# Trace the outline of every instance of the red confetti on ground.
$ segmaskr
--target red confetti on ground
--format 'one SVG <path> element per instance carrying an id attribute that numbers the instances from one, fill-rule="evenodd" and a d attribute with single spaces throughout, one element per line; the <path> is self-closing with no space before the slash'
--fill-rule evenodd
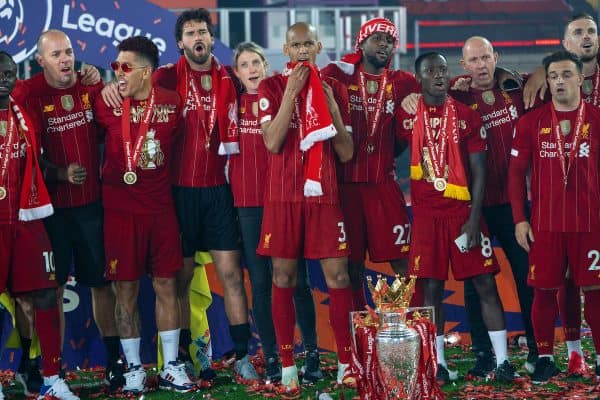
<path id="1" fill-rule="evenodd" d="M 114 1 L 113 3 L 115 8 L 118 10 L 120 10 L 120 5 L 118 1 Z"/>

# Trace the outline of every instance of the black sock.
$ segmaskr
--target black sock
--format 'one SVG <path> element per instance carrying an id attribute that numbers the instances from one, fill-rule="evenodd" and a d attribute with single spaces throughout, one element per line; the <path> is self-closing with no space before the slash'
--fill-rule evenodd
<path id="1" fill-rule="evenodd" d="M 31 338 L 27 338 L 22 337 L 20 338 L 21 342 L 22 353 L 19 368 L 18 367 L 18 372 L 23 373 L 27 371 L 28 370 L 29 356 L 32 340 Z"/>
<path id="2" fill-rule="evenodd" d="M 103 338 L 104 345 L 107 355 L 107 365 L 115 362 L 119 359 L 120 355 L 120 340 L 119 336 L 107 336 Z"/>
<path id="3" fill-rule="evenodd" d="M 236 360 L 239 360 L 248 354 L 248 341 L 251 336 L 250 327 L 248 323 L 243 323 L 245 324 L 231 325 L 229 326 L 230 334 L 232 338 L 234 345 L 234 350 L 236 353 Z"/>
<path id="4" fill-rule="evenodd" d="M 190 353 L 191 337 L 191 333 L 190 329 L 184 329 L 180 329 L 179 342 L 178 356 L 180 361 L 191 361 Z"/>

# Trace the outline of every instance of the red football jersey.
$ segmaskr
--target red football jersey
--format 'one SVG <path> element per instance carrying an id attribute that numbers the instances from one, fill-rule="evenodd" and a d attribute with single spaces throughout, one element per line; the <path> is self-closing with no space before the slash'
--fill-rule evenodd
<path id="1" fill-rule="evenodd" d="M 433 216 L 469 215 L 470 211 L 470 202 L 443 197 L 443 192 L 437 191 L 433 185 L 433 176 L 428 176 L 426 171 L 433 171 L 430 166 L 431 160 L 427 157 L 421 161 L 424 173 L 422 180 L 411 180 L 411 198 L 413 213 L 422 213 Z M 482 126 L 479 114 L 459 102 L 455 102 L 458 122 L 458 137 L 461 154 L 461 160 L 468 179 L 470 175 L 469 153 L 486 152 L 486 131 Z M 400 107 L 396 113 L 398 120 L 398 134 L 400 139 L 410 141 L 412 134 L 414 115 L 407 113 Z M 442 118 L 443 106 L 427 106 L 430 117 L 430 124 L 435 136 L 438 136 Z M 451 135 L 448 140 L 452 140 Z"/>
<path id="2" fill-rule="evenodd" d="M 395 176 L 394 161 L 394 134 L 396 129 L 394 115 L 396 108 L 400 106 L 402 99 L 411 93 L 419 93 L 420 89 L 413 75 L 403 71 L 391 71 L 387 72 L 385 88 L 381 88 L 384 75 L 374 75 L 363 73 L 367 102 L 368 122 L 364 109 L 362 82 L 360 70 L 353 65 L 345 63 L 331 63 L 322 70 L 322 75 L 327 76 L 339 82 L 346 87 L 348 92 L 354 149 L 354 155 L 351 160 L 341 165 L 339 170 L 341 182 L 365 182 L 376 183 L 394 180 Z M 373 122 L 377 117 L 377 124 L 373 130 Z"/>
<path id="3" fill-rule="evenodd" d="M 240 97 L 239 116 L 238 122 L 240 153 L 231 155 L 229 161 L 229 179 L 236 207 L 262 207 L 264 202 L 265 184 L 267 175 L 268 159 L 268 152 L 264 144 L 261 127 L 258 118 L 258 94 L 243 93 Z"/>
<path id="4" fill-rule="evenodd" d="M 127 169 L 121 127 L 121 117 L 123 110 L 110 108 L 98 97 L 95 104 L 96 120 L 106 129 L 104 161 L 102 172 L 102 191 L 104 208 L 142 214 L 161 213 L 173 206 L 170 177 L 173 144 L 180 120 L 182 109 L 181 99 L 177 93 L 155 86 L 155 100 L 154 111 L 135 171 L 137 175 L 137 182 L 132 185 L 124 184 L 123 177 Z M 139 101 L 131 99 L 131 142 L 136 143 L 147 100 Z"/>
<path id="5" fill-rule="evenodd" d="M 225 167 L 228 157 L 217 154 L 220 142 L 218 122 L 215 122 L 215 128 L 207 135 L 204 125 L 200 120 L 201 116 L 198 112 L 192 89 L 189 89 L 185 102 L 183 134 L 176 139 L 173 150 L 172 181 L 173 185 L 189 187 L 209 187 L 226 184 Z M 200 100 L 203 104 L 207 116 L 211 108 L 212 82 L 208 84 L 212 71 L 190 71 L 198 89 Z M 161 86 L 170 90 L 176 90 L 177 79 L 184 79 L 177 76 L 177 70 L 176 66 L 158 68 L 153 75 L 153 84 Z M 209 143 L 209 150 L 206 149 L 207 138 Z"/>
<path id="6" fill-rule="evenodd" d="M 487 177 L 483 206 L 490 206 L 509 203 L 508 188 L 508 168 L 514 131 L 518 118 L 524 114 L 523 95 L 521 90 L 509 92 L 502 91 L 497 84 L 492 90 L 481 90 L 470 88 L 468 92 L 454 91 L 449 92 L 454 98 L 478 112 L 481 117 L 482 123 L 487 132 L 487 142 L 488 146 L 487 157 Z"/>
<path id="7" fill-rule="evenodd" d="M 58 167 L 65 168 L 72 163 L 78 163 L 86 168 L 87 176 L 83 185 L 75 185 L 65 181 L 47 181 L 47 186 L 53 205 L 58 208 L 81 206 L 99 200 L 100 196 L 99 169 L 99 128 L 94 119 L 93 104 L 103 86 L 102 82 L 92 86 L 81 85 L 79 77 L 73 87 L 66 89 L 57 89 L 49 86 L 41 72 L 28 80 L 18 84 L 13 93 L 15 98 L 22 103 L 25 109 L 41 130 L 41 144 L 44 158 Z"/>
<path id="8" fill-rule="evenodd" d="M 0 110 L 0 176 L 1 178 L 2 165 L 6 152 L 9 151 L 10 155 L 8 160 L 7 169 L 4 177 L 0 184 L 6 191 L 6 197 L 0 201 L 0 225 L 15 223 L 18 219 L 19 204 L 21 191 L 21 182 L 25 167 L 26 153 L 26 143 L 19 127 L 18 134 L 19 139 L 14 138 L 11 150 L 6 147 L 8 139 L 7 131 L 8 125 L 8 109 Z M 15 127 L 19 126 L 17 121 Z"/>
<path id="9" fill-rule="evenodd" d="M 323 147 L 323 155 L 321 167 L 321 181 L 323 196 L 305 197 L 303 193 L 305 179 L 304 174 L 304 163 L 307 159 L 299 147 L 300 143 L 299 121 L 296 113 L 294 111 L 289 127 L 285 141 L 280 151 L 276 154 L 269 152 L 269 166 L 267 175 L 265 201 L 301 202 L 305 201 L 313 203 L 338 204 L 338 194 L 336 172 L 336 157 L 331 140 L 325 140 Z M 262 81 L 259 86 L 259 122 L 263 123 L 271 120 L 277 115 L 286 85 L 286 81 L 282 75 L 275 75 Z M 328 81 L 332 88 L 345 125 L 349 127 L 350 123 L 346 88 L 335 81 Z"/>
<path id="10" fill-rule="evenodd" d="M 522 116 L 517 124 L 516 133 L 511 152 L 512 156 L 509 171 L 509 183 L 510 197 L 515 223 L 526 221 L 524 184 L 529 167 L 531 172 L 531 225 L 534 231 L 573 232 L 591 232 L 600 230 L 600 190 L 598 174 L 600 142 L 600 111 L 591 104 L 585 103 L 584 118 L 576 148 L 572 149 L 577 116 L 577 110 L 569 112 L 556 112 L 563 133 L 563 142 L 566 165 L 568 165 L 567 153 L 575 151 L 574 157 L 568 171 L 568 181 L 565 187 L 555 131 L 552 126 L 551 102 Z"/>

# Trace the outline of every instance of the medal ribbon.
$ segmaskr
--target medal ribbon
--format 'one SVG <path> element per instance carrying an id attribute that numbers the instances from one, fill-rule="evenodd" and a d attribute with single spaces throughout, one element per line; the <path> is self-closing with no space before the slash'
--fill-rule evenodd
<path id="1" fill-rule="evenodd" d="M 10 159 L 10 155 L 12 150 L 14 138 L 19 136 L 14 134 L 16 130 L 15 118 L 13 114 L 11 105 L 9 103 L 9 107 L 7 111 L 8 117 L 7 128 L 7 132 L 5 146 L 5 150 L 3 156 L 1 165 L 0 180 L 0 186 L 4 186 L 5 177 L 7 173 L 8 169 L 8 163 Z"/>
<path id="2" fill-rule="evenodd" d="M 187 78 L 189 79 L 190 85 L 196 106 L 200 125 L 204 127 L 206 142 L 205 144 L 208 150 L 210 143 L 210 136 L 214 128 L 216 120 L 216 105 L 217 97 L 215 85 L 217 81 L 217 75 L 216 66 L 212 64 L 212 70 L 211 77 L 213 86 L 209 95 L 211 98 L 211 108 L 208 117 L 208 122 L 207 120 L 204 105 L 201 100 L 199 92 L 197 88 L 192 74 L 189 74 Z"/>
<path id="3" fill-rule="evenodd" d="M 366 85 L 366 80 L 363 66 L 361 64 L 359 69 L 360 83 L 359 88 L 360 86 L 363 108 L 367 124 L 368 131 L 367 132 L 368 136 L 373 136 L 380 119 L 383 107 L 382 103 L 386 85 L 387 85 L 387 69 L 384 69 L 379 87 L 375 96 L 377 100 L 374 106 L 375 112 L 371 121 L 369 121 L 370 114 L 368 111 L 368 104 L 367 97 L 368 95 Z"/>
<path id="4" fill-rule="evenodd" d="M 565 155 L 563 136 L 553 103 L 551 107 L 552 119 L 552 124 L 554 129 L 557 145 L 560 163 L 565 187 L 567 186 L 569 171 L 571 166 L 574 161 L 577 146 L 578 146 L 585 113 L 584 111 L 585 107 L 584 106 L 585 102 L 581 101 L 577 113 L 576 126 L 569 154 Z M 568 156 L 568 162 L 566 161 Z"/>
<path id="5" fill-rule="evenodd" d="M 133 172 L 135 169 L 141 155 L 141 152 L 145 138 L 146 138 L 149 126 L 153 113 L 155 101 L 155 92 L 153 88 L 146 106 L 138 132 L 135 145 L 135 149 L 132 148 L 130 112 L 131 114 L 131 97 L 125 97 L 123 104 L 123 113 L 121 117 L 121 124 L 123 140 L 123 145 L 126 162 L 126 168 L 128 172 Z"/>
<path id="6" fill-rule="evenodd" d="M 446 100 L 443 110 L 442 124 L 440 130 L 439 136 L 437 142 L 439 143 L 434 143 L 434 138 L 430 122 L 430 115 L 425 106 L 424 109 L 424 128 L 425 140 L 431 159 L 434 172 L 436 178 L 444 178 L 444 175 L 446 163 L 446 156 L 448 137 L 447 128 L 450 104 L 448 100 Z"/>
<path id="7" fill-rule="evenodd" d="M 598 100 L 599 90 L 598 92 L 600 81 L 600 66 L 596 65 L 594 76 L 592 80 L 594 81 L 593 96 L 593 104 L 594 106 L 598 106 Z"/>

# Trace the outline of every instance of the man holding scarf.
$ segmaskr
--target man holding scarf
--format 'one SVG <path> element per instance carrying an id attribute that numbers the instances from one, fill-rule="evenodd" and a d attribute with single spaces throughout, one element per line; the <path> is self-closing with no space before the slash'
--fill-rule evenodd
<path id="1" fill-rule="evenodd" d="M 347 91 L 336 82 L 324 83 L 314 62 L 322 47 L 315 28 L 307 23 L 296 23 L 288 29 L 283 50 L 290 60 L 282 74 L 262 80 L 259 87 L 259 117 L 266 147 L 270 151 L 261 239 L 256 253 L 273 258 L 272 313 L 282 364 L 282 384 L 288 388 L 298 387 L 298 374 L 293 360 L 295 317 L 293 298 L 297 276 L 297 258 L 320 259 L 330 296 L 330 322 L 336 339 L 338 358 L 338 383 L 352 383 L 350 372 L 350 347 L 351 343 L 348 316 L 352 308 L 352 294 L 347 268 L 348 243 L 338 198 L 335 159 L 345 162 L 352 158 L 353 146 L 350 134 Z"/>
<path id="2" fill-rule="evenodd" d="M 495 380 L 512 381 L 515 375 L 515 369 L 509 361 L 507 353 L 507 338 L 502 304 L 499 297 L 494 276 L 499 270 L 486 227 L 481 218 L 481 211 L 486 177 L 486 131 L 482 126 L 479 114 L 448 96 L 449 77 L 447 62 L 443 55 L 433 52 L 421 55 L 415 62 L 416 77 L 422 89 L 422 96 L 419 100 L 416 115 L 407 114 L 402 108 L 398 110 L 399 133 L 400 137 L 411 141 L 411 156 L 410 169 L 413 212 L 412 246 L 410 252 L 410 273 L 423 280 L 425 306 L 435 306 L 435 318 L 437 329 L 436 346 L 438 362 L 437 380 L 444 383 L 456 379 L 456 372 L 449 372 L 444 355 L 444 328 L 443 301 L 444 282 L 448 277 L 448 263 L 452 265 L 454 277 L 458 280 L 471 279 L 480 297 L 482 313 L 496 356 Z"/>
<path id="3" fill-rule="evenodd" d="M 398 40 L 398 32 L 393 23 L 385 18 L 374 18 L 362 25 L 356 39 L 355 52 L 343 57 L 341 61 L 331 63 L 323 69 L 322 74 L 337 81 L 348 89 L 353 140 L 355 149 L 353 158 L 340 166 L 340 198 L 351 252 L 349 258 L 349 274 L 352 283 L 354 310 L 363 310 L 366 303 L 363 285 L 365 278 L 365 255 L 367 248 L 370 260 L 376 262 L 390 262 L 395 273 L 405 275 L 408 268 L 408 257 L 410 246 L 410 224 L 403 195 L 395 179 L 394 162 L 395 121 L 393 117 L 397 106 L 406 95 L 418 92 L 419 88 L 412 74 L 402 71 L 392 71 L 388 69 Z"/>

